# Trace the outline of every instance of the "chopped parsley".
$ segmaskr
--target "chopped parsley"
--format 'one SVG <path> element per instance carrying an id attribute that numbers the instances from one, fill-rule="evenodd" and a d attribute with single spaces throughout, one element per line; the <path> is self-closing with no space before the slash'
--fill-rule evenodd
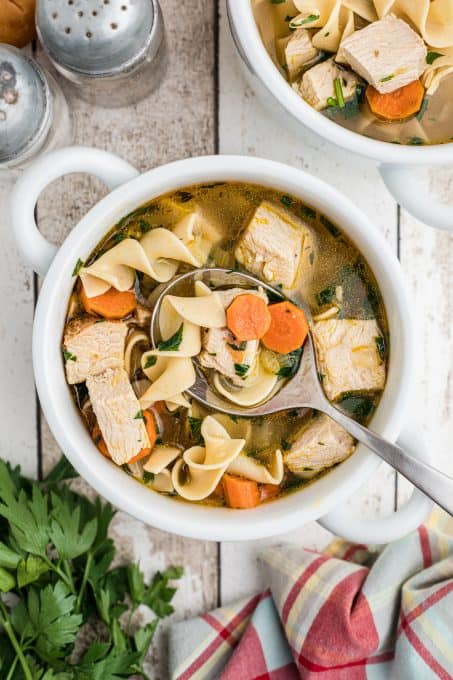
<path id="1" fill-rule="evenodd" d="M 237 375 L 243 379 L 245 378 L 248 371 L 250 367 L 248 364 L 235 363 L 234 366 L 235 371 L 236 375 Z"/>
<path id="2" fill-rule="evenodd" d="M 281 447 L 283 451 L 288 451 L 291 447 L 291 443 L 284 439 L 282 439 L 281 442 Z"/>
<path id="3" fill-rule="evenodd" d="M 424 140 L 421 138 L 417 136 L 413 136 L 408 140 L 408 144 L 411 145 L 424 145 Z"/>
<path id="4" fill-rule="evenodd" d="M 276 374 L 279 378 L 288 378 L 293 376 L 297 371 L 302 354 L 303 348 L 298 349 L 285 355 L 285 362 L 279 369 Z"/>
<path id="5" fill-rule="evenodd" d="M 188 418 L 192 437 L 197 444 L 203 444 L 203 438 L 201 433 L 202 419 L 203 418 L 191 417 Z"/>
<path id="6" fill-rule="evenodd" d="M 344 108 L 345 106 L 345 102 L 341 78 L 335 78 L 334 81 L 334 87 L 336 98 L 337 103 L 340 108 Z"/>
<path id="7" fill-rule="evenodd" d="M 145 419 L 143 413 L 141 409 L 139 409 L 139 410 L 134 417 L 134 419 L 140 419 L 144 421 Z"/>
<path id="8" fill-rule="evenodd" d="M 391 80 L 395 77 L 395 74 L 389 74 L 389 75 L 382 78 L 378 81 L 382 83 L 387 82 Z"/>
<path id="9" fill-rule="evenodd" d="M 84 263 L 79 257 L 74 267 L 72 274 L 72 276 L 76 276 L 80 273 L 79 272 L 84 265 Z"/>
<path id="10" fill-rule="evenodd" d="M 247 343 L 246 341 L 241 341 L 239 344 L 229 343 L 226 344 L 231 348 L 236 351 L 243 351 L 246 349 Z"/>
<path id="11" fill-rule="evenodd" d="M 429 101 L 428 97 L 424 97 L 421 105 L 420 109 L 416 115 L 416 119 L 420 121 L 423 117 L 427 109 Z"/>
<path id="12" fill-rule="evenodd" d="M 433 51 L 428 51 L 426 58 L 426 62 L 431 65 L 435 60 L 445 55 L 441 53 Z"/>
<path id="13" fill-rule="evenodd" d="M 141 219 L 140 221 L 139 219 L 139 226 L 140 230 L 142 233 L 146 233 L 150 231 L 152 228 L 152 226 L 145 220 Z"/>
<path id="14" fill-rule="evenodd" d="M 120 243 L 122 240 L 126 239 L 126 234 L 123 232 L 116 232 L 112 237 L 112 241 L 116 244 Z"/>
<path id="15" fill-rule="evenodd" d="M 158 351 L 177 351 L 181 344 L 183 337 L 183 323 L 181 325 L 174 335 L 169 338 L 168 340 L 160 342 L 158 345 Z"/>
<path id="16" fill-rule="evenodd" d="M 287 0 L 270 0 L 270 3 L 273 4 L 282 4 Z"/>
<path id="17" fill-rule="evenodd" d="M 309 16 L 302 18 L 299 16 L 295 18 L 289 22 L 289 28 L 296 29 L 307 24 L 317 21 L 321 17 L 316 14 L 310 14 Z"/>
<path id="18" fill-rule="evenodd" d="M 143 482 L 146 484 L 148 484 L 154 481 L 155 476 L 154 473 L 144 470 L 143 473 Z"/>
<path id="19" fill-rule="evenodd" d="M 306 206 L 302 205 L 304 206 L 301 206 L 300 210 L 302 217 L 312 219 L 316 219 L 316 211 L 310 207 Z"/>
<path id="20" fill-rule="evenodd" d="M 152 355 L 147 357 L 144 367 L 144 369 L 147 369 L 155 365 L 157 361 L 157 357 Z"/>
<path id="21" fill-rule="evenodd" d="M 375 407 L 373 399 L 364 395 L 358 395 L 354 393 L 345 393 L 338 403 L 341 409 L 345 411 L 359 421 L 367 419 L 372 413 Z"/>
<path id="22" fill-rule="evenodd" d="M 333 118 L 340 116 L 345 120 L 352 118 L 359 114 L 361 105 L 363 101 L 365 89 L 363 85 L 357 84 L 354 95 L 345 102 L 342 108 L 335 97 L 330 97 L 327 101 L 327 107 L 324 112 L 329 118 Z"/>
<path id="23" fill-rule="evenodd" d="M 323 226 L 335 237 L 338 237 L 340 233 L 339 229 L 327 218 L 323 215 L 320 216 L 320 221 Z"/>
<path id="24" fill-rule="evenodd" d="M 386 345 L 385 340 L 383 336 L 378 336 L 374 338 L 377 350 L 380 357 L 382 361 L 385 359 L 386 353 Z"/>
<path id="25" fill-rule="evenodd" d="M 336 292 L 336 286 L 329 286 L 319 292 L 316 296 L 317 301 L 320 306 L 330 303 L 334 299 Z"/>
<path id="26" fill-rule="evenodd" d="M 67 361 L 71 361 L 76 362 L 77 360 L 77 356 L 72 354 L 71 352 L 67 350 L 63 350 L 64 359 Z"/>
<path id="27" fill-rule="evenodd" d="M 286 195 L 283 195 L 280 199 L 281 203 L 287 207 L 289 207 L 292 205 L 293 201 L 294 200 L 290 197 Z"/>

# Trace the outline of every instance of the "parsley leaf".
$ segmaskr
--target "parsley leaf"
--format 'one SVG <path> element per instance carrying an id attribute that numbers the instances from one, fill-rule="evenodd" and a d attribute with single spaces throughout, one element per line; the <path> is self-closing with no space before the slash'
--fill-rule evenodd
<path id="1" fill-rule="evenodd" d="M 147 357 L 144 365 L 144 369 L 147 369 L 153 366 L 157 363 L 157 357 L 153 355 L 151 355 Z"/>
<path id="2" fill-rule="evenodd" d="M 247 373 L 250 367 L 248 364 L 235 363 L 234 366 L 235 371 L 236 375 L 237 375 L 243 379 L 245 379 Z"/>
<path id="3" fill-rule="evenodd" d="M 77 356 L 72 354 L 71 352 L 67 350 L 63 350 L 63 354 L 65 361 L 71 361 L 76 362 L 77 360 Z"/>
<path id="4" fill-rule="evenodd" d="M 169 338 L 168 340 L 160 342 L 158 345 L 158 351 L 177 351 L 181 344 L 183 337 L 183 323 L 181 325 L 174 335 Z"/>
<path id="5" fill-rule="evenodd" d="M 434 51 L 428 51 L 426 58 L 426 60 L 427 64 L 431 65 L 437 59 L 445 55 L 441 53 Z"/>
<path id="6" fill-rule="evenodd" d="M 74 267 L 72 274 L 72 276 L 77 276 L 84 265 L 84 263 L 79 257 Z"/>

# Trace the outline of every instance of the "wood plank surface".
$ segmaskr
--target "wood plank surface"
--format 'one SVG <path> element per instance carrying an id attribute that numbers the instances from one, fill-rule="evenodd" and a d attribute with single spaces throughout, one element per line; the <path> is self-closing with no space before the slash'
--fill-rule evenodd
<path id="1" fill-rule="evenodd" d="M 189 3 L 181 3 L 176 0 L 166 0 L 162 5 L 169 47 L 169 66 L 159 90 L 144 100 L 127 108 L 108 110 L 88 105 L 66 86 L 65 90 L 74 121 L 74 143 L 94 146 L 115 152 L 142 170 L 184 157 L 214 153 L 216 143 L 215 122 L 214 39 L 214 12 L 211 0 L 193 0 Z M 152 529 L 120 512 L 113 524 L 113 536 L 123 559 L 139 561 L 145 572 L 150 573 L 169 564 L 184 564 L 185 574 L 175 599 L 176 618 L 184 618 L 213 607 L 217 602 L 217 544 L 189 540 Z M 55 182 L 44 194 L 39 204 L 38 215 L 40 228 L 53 242 L 60 243 L 78 219 L 106 192 L 99 182 L 85 176 L 74 175 Z M 166 678 L 166 648 L 162 634 L 158 634 L 150 654 L 149 663 L 153 678 Z M 41 422 L 42 464 L 45 471 L 59 456 L 60 452 L 42 416 Z"/>

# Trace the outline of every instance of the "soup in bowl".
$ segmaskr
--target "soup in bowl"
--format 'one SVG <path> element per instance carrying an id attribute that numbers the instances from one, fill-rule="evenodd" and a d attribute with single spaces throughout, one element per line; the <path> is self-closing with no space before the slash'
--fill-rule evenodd
<path id="1" fill-rule="evenodd" d="M 410 308 L 398 261 L 366 216 L 341 194 L 319 180 L 293 168 L 267 160 L 232 156 L 208 157 L 176 162 L 138 176 L 132 167 L 104 151 L 74 147 L 42 157 L 22 175 L 11 196 L 11 216 L 18 240 L 29 263 L 45 277 L 36 310 L 33 345 L 35 378 L 44 414 L 61 448 L 82 475 L 113 504 L 156 527 L 191 537 L 220 540 L 241 540 L 273 535 L 318 518 L 342 504 L 379 465 L 379 460 L 320 415 L 295 411 L 261 419 L 232 418 L 198 406 L 188 395 L 195 361 L 213 383 L 236 399 L 263 399 L 290 379 L 300 354 L 306 329 L 299 304 L 302 299 L 311 309 L 321 377 L 328 398 L 393 441 L 402 431 L 414 374 L 414 337 Z M 95 174 L 116 189 L 91 209 L 57 251 L 37 232 L 33 208 L 41 190 L 57 176 L 82 169 Z M 159 320 L 161 338 L 154 349 L 150 344 L 149 317 L 159 286 L 184 270 L 195 270 L 204 264 L 249 270 L 277 292 L 275 299 L 257 288 L 213 290 L 199 283 L 164 300 Z M 365 539 L 395 537 L 418 525 L 429 507 L 421 494 L 414 494 L 406 509 L 371 527 L 359 520 L 345 521 L 341 533 Z M 291 333 L 272 333 L 281 291 L 288 297 Z"/>
<path id="2" fill-rule="evenodd" d="M 294 136 L 295 143 L 303 141 L 301 124 L 339 146 L 377 161 L 385 184 L 399 204 L 420 220 L 437 228 L 451 230 L 453 223 L 453 206 L 439 198 L 431 189 L 425 174 L 419 171 L 420 166 L 451 166 L 453 61 L 453 26 L 451 4 L 446 0 L 408 2 L 401 0 L 386 3 L 369 0 L 335 1 L 249 0 L 245 3 L 228 0 L 227 5 L 231 31 L 247 80 L 274 116 L 274 125 L 281 127 L 283 113 L 285 124 Z"/>

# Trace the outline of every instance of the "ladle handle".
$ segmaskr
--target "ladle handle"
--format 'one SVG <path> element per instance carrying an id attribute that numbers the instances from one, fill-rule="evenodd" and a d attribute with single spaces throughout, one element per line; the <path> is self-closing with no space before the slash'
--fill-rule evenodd
<path id="1" fill-rule="evenodd" d="M 323 404 L 322 410 L 346 430 L 356 439 L 373 451 L 410 481 L 414 485 L 452 516 L 453 516 L 453 479 L 449 476 L 407 453 L 399 446 L 390 442 L 379 435 L 361 425 L 330 404 Z"/>

